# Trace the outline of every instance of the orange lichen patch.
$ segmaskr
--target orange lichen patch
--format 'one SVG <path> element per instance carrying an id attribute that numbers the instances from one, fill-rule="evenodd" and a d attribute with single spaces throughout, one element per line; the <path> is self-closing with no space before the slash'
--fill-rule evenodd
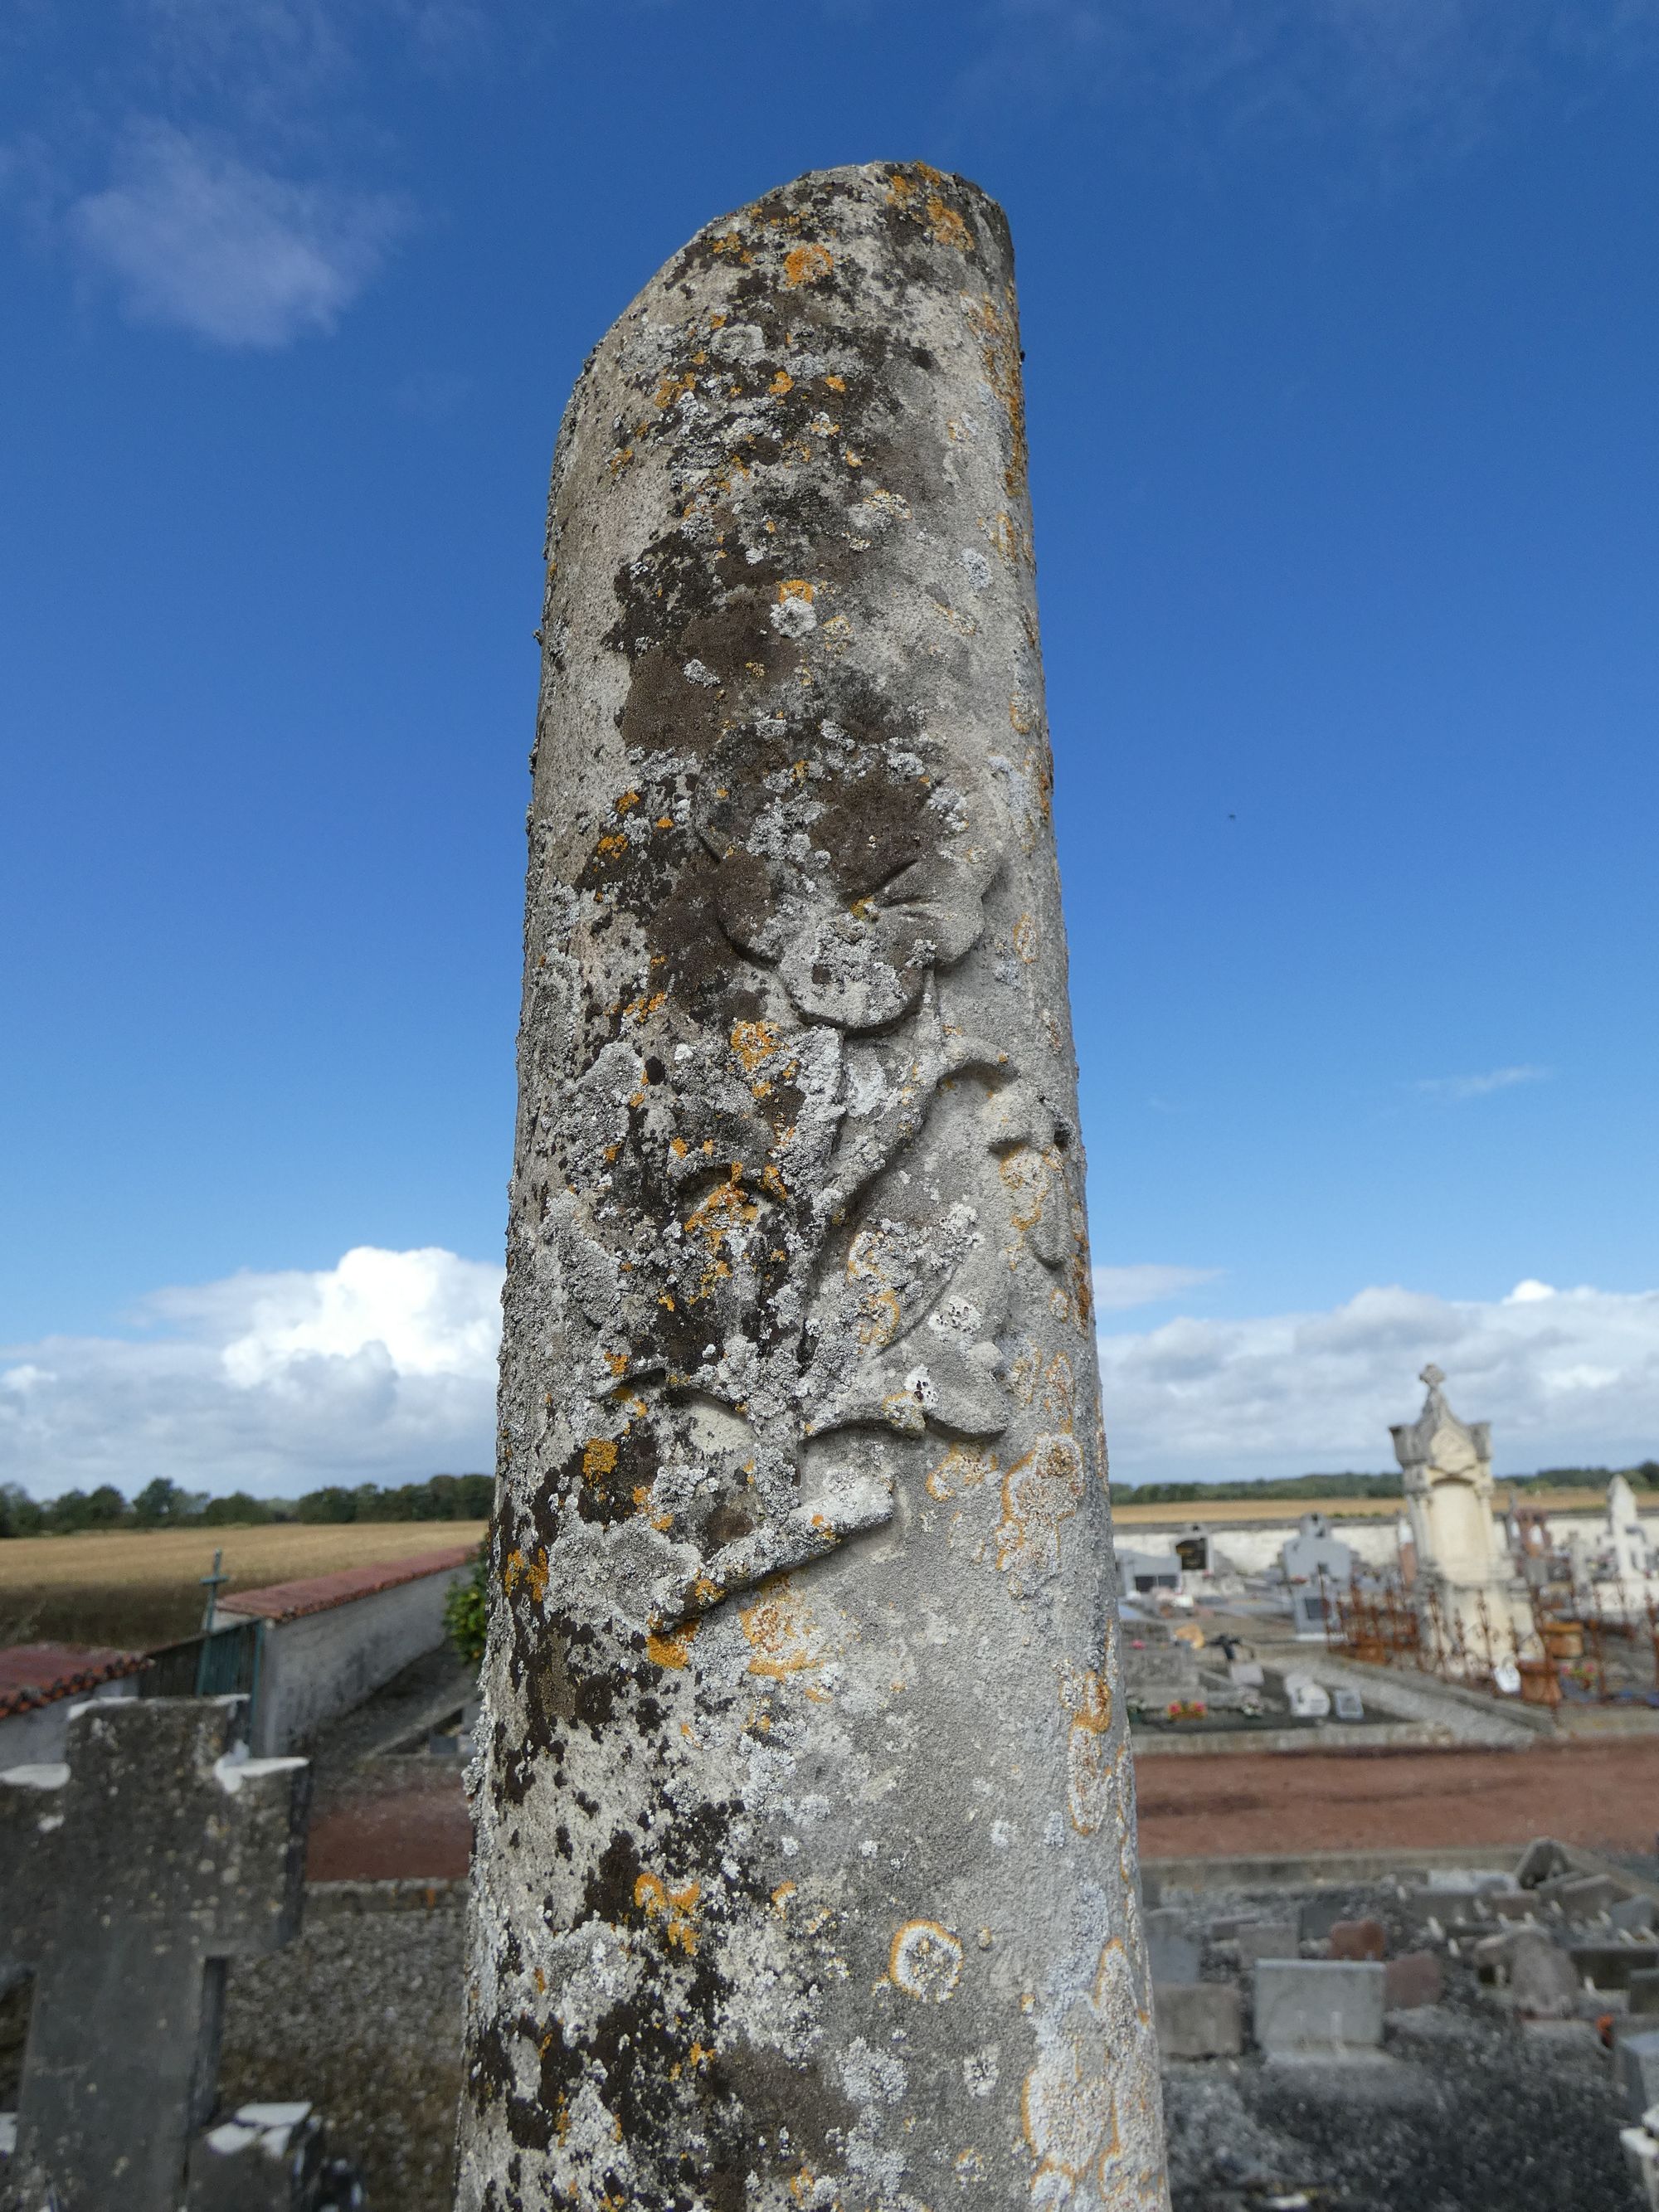
<path id="1" fill-rule="evenodd" d="M 1014 1569 L 1016 1582 L 1029 1583 L 1058 1570 L 1060 1559 L 1060 1525 L 1075 1515 L 1085 1493 L 1085 1474 L 1080 1449 L 1070 1433 L 1040 1436 L 1031 1451 L 1006 1473 L 1003 1485 L 1004 1522 L 997 1530 L 998 1565 L 1005 1571 Z"/>
<path id="2" fill-rule="evenodd" d="M 927 205 L 927 230 L 935 243 L 953 247 L 965 254 L 975 251 L 972 235 L 962 216 L 947 204 L 940 195 L 934 193 L 929 197 Z"/>
<path id="3" fill-rule="evenodd" d="M 1039 947 L 1038 930 L 1034 918 L 1028 913 L 1020 915 L 1013 928 L 1012 939 L 1015 951 L 1025 964 L 1033 964 L 1037 957 Z"/>
<path id="4" fill-rule="evenodd" d="M 629 1354 L 623 1352 L 605 1353 L 605 1361 L 614 1376 L 620 1376 L 626 1371 L 629 1363 Z"/>
<path id="5" fill-rule="evenodd" d="M 1091 1670 L 1070 1674 L 1061 1686 L 1061 1705 L 1072 1716 L 1067 1742 L 1067 1810 L 1070 1824 L 1079 1834 L 1095 1835 L 1106 1823 L 1112 1807 L 1121 1752 L 1111 1743 L 1112 1699 L 1109 1684 Z"/>
<path id="6" fill-rule="evenodd" d="M 1064 2181 L 1067 2196 L 1087 2180 L 1098 2165 L 1116 2154 L 1117 2140 L 1114 2098 L 1097 2052 L 1091 2052 L 1091 2066 L 1075 2042 L 1048 2051 L 1025 2080 L 1022 2090 L 1020 2121 L 1028 2148 L 1037 2162 L 1036 2185 L 1052 2175 Z M 1046 2195 L 1058 2195 L 1051 2181 Z"/>
<path id="7" fill-rule="evenodd" d="M 793 387 L 794 380 L 787 371 L 780 369 L 771 380 L 768 389 L 772 396 L 780 398 L 787 394 Z"/>
<path id="8" fill-rule="evenodd" d="M 1011 295 L 1002 309 L 989 296 L 967 303 L 967 318 L 978 339 L 987 381 L 1000 404 L 1007 420 L 1011 455 L 1004 473 L 1005 488 L 1012 497 L 1019 497 L 1026 483 L 1029 459 L 1017 313 Z"/>
<path id="9" fill-rule="evenodd" d="M 671 1140 L 671 1149 L 678 1158 L 685 1158 L 689 1151 L 687 1140 L 676 1135 Z"/>
<path id="10" fill-rule="evenodd" d="M 828 388 L 838 393 L 845 393 L 847 387 L 845 378 L 834 374 L 827 374 L 823 380 Z"/>
<path id="11" fill-rule="evenodd" d="M 618 815 L 624 815 L 640 803 L 640 793 L 635 790 L 628 790 L 617 800 L 615 810 Z"/>
<path id="12" fill-rule="evenodd" d="M 602 1437 L 592 1437 L 586 1442 L 583 1452 L 583 1474 L 588 1480 L 597 1480 L 614 1471 L 617 1459 L 617 1446 L 614 1441 Z"/>
<path id="13" fill-rule="evenodd" d="M 828 274 L 832 266 L 832 257 L 821 244 L 796 246 L 785 256 L 784 269 L 787 282 L 793 287 L 816 283 Z"/>
<path id="14" fill-rule="evenodd" d="M 908 1922 L 896 1932 L 890 1948 L 889 1978 L 897 1989 L 918 2002 L 944 2003 L 953 1995 L 961 1978 L 963 1954 L 960 1941 L 937 1921 L 921 1919 Z"/>
<path id="15" fill-rule="evenodd" d="M 781 581 L 777 586 L 776 597 L 780 603 L 796 601 L 811 605 L 816 599 L 816 588 L 809 580 L 796 579 Z"/>
<path id="16" fill-rule="evenodd" d="M 659 410 L 665 410 L 684 395 L 694 390 L 696 380 L 694 374 L 688 373 L 680 378 L 666 378 L 661 382 L 653 396 L 653 403 Z"/>
<path id="17" fill-rule="evenodd" d="M 906 208 L 914 198 L 918 189 L 914 179 L 902 171 L 896 171 L 890 179 L 888 186 L 887 198 L 890 204 L 898 208 Z"/>
<path id="18" fill-rule="evenodd" d="M 717 1186 L 686 1218 L 684 1226 L 688 1234 L 699 1237 L 717 1255 L 732 1232 L 753 1222 L 758 1215 L 758 1204 L 744 1191 L 741 1165 L 732 1163 L 726 1182 Z"/>
<path id="19" fill-rule="evenodd" d="M 633 1903 L 643 1910 L 648 1925 L 660 1917 L 667 1943 L 694 1956 L 698 1944 L 694 1913 L 701 1892 L 701 1884 L 696 1880 L 672 1886 L 653 1873 L 643 1872 L 635 1880 Z"/>
<path id="20" fill-rule="evenodd" d="M 995 1456 L 975 1445 L 952 1444 L 943 1460 L 927 1477 L 924 1484 L 930 1495 L 942 1503 L 982 1485 L 1000 1471 Z"/>
<path id="21" fill-rule="evenodd" d="M 747 1671 L 757 1675 L 779 1680 L 821 1665 L 824 1654 L 821 1631 L 784 1577 L 769 1586 L 761 1601 L 739 1614 L 739 1625 L 752 1650 Z"/>
<path id="22" fill-rule="evenodd" d="M 647 1633 L 646 1648 L 648 1659 L 654 1664 L 668 1669 L 680 1670 L 689 1667 L 692 1645 L 698 1631 L 699 1622 L 690 1621 L 666 1633 Z"/>
<path id="23" fill-rule="evenodd" d="M 774 1909 L 782 1915 L 787 1906 L 789 1899 L 798 1893 L 798 1885 L 792 1881 L 785 1881 L 775 1887 L 770 1895 L 770 1902 Z"/>
<path id="24" fill-rule="evenodd" d="M 776 1050 L 778 1034 L 775 1026 L 763 1020 L 742 1020 L 734 1024 L 730 1037 L 732 1048 L 747 1073 L 751 1074 Z"/>
<path id="25" fill-rule="evenodd" d="M 1033 702 L 1024 693 L 1016 691 L 1011 698 L 1009 710 L 1010 724 L 1016 734 L 1023 737 L 1030 734 L 1036 726 L 1037 711 Z"/>
<path id="26" fill-rule="evenodd" d="M 1014 1226 L 1023 1233 L 1032 1228 L 1042 1218 L 1049 1193 L 1051 1178 L 1050 1164 L 1043 1154 L 1029 1146 L 1023 1146 L 999 1158 L 999 1175 L 1011 1199 L 1011 1217 Z"/>
<path id="27" fill-rule="evenodd" d="M 596 848 L 599 854 L 607 858 L 611 858 L 628 851 L 629 842 L 625 835 L 619 832 L 608 832 L 599 837 Z"/>
<path id="28" fill-rule="evenodd" d="M 510 1600 L 521 1587 L 528 1589 L 534 1601 L 538 1604 L 543 1601 L 549 1578 L 546 1554 L 544 1549 L 527 1559 L 520 1551 L 515 1549 L 508 1555 L 503 1572 L 503 1583 Z"/>

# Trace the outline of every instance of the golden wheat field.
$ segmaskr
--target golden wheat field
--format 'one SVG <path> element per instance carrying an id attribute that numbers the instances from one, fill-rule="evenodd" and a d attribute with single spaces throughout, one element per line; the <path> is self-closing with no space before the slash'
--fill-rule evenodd
<path id="1" fill-rule="evenodd" d="M 486 1530 L 483 1522 L 447 1522 L 269 1525 L 262 1527 L 94 1532 L 0 1541 L 0 1644 L 45 1640 L 143 1649 L 189 1634 L 200 1625 L 204 1595 L 199 1579 L 210 1571 L 216 1550 L 222 1551 L 228 1590 L 246 1589 L 480 1541 Z"/>

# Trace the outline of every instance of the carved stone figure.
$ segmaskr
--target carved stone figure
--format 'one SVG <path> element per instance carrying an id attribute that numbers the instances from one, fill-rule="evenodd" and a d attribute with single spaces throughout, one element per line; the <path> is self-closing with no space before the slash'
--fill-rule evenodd
<path id="1" fill-rule="evenodd" d="M 1421 1608 L 1435 1607 L 1443 1660 L 1450 1671 L 1478 1675 L 1489 1670 L 1493 1659 L 1510 1659 L 1534 1632 L 1530 1601 L 1492 1511 L 1493 1487 L 1489 1423 L 1465 1424 L 1452 1412 L 1443 1395 L 1444 1375 L 1432 1363 L 1420 1370 L 1427 1397 L 1416 1422 L 1390 1427 L 1402 1478 L 1414 1557 L 1413 1597 Z"/>
<path id="2" fill-rule="evenodd" d="M 1132 1777 L 1119 1703 L 1106 1489 L 1033 572 L 1017 318 L 1005 218 L 976 188 L 918 164 L 810 175 L 700 232 L 600 342 L 566 412 L 551 488 L 503 1358 L 495 1593 L 474 1791 L 477 1852 L 460 2204 L 802 2209 L 962 2203 L 1151 2209 L 1166 2204 L 1150 1988 L 1138 1920 Z"/>

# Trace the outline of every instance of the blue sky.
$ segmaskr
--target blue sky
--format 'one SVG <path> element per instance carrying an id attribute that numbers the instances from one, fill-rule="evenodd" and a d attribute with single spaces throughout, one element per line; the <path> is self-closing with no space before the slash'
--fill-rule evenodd
<path id="1" fill-rule="evenodd" d="M 586 350 L 652 270 L 699 224 L 799 170 L 848 160 L 921 157 L 973 176 L 1007 205 L 1019 254 L 1042 600 L 1112 1431 L 1121 1478 L 1377 1465 L 1432 1353 L 1466 1413 L 1496 1418 L 1500 1466 L 1659 1454 L 1659 1288 L 1652 1167 L 1659 512 L 1659 0 L 1006 0 L 585 6 L 426 0 L 19 0 L 0 27 L 0 703 L 7 799 L 0 822 L 0 1472 L 44 1491 L 105 1473 L 289 1489 L 335 1472 L 383 1478 L 488 1459 L 489 1308 L 502 1239 L 542 507 L 557 416 Z"/>

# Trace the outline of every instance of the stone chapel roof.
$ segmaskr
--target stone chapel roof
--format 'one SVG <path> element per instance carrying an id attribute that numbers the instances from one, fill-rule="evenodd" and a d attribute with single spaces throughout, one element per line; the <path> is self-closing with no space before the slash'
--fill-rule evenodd
<path id="1" fill-rule="evenodd" d="M 477 1545 L 471 1542 L 382 1564 L 366 1565 L 224 1595 L 217 1600 L 217 1613 L 233 1613 L 280 1622 L 324 1611 L 437 1573 L 464 1566 L 475 1556 Z"/>

